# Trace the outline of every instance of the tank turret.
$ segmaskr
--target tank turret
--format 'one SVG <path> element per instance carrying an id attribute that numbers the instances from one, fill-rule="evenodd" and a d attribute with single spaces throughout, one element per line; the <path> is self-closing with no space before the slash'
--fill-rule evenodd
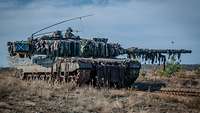
<path id="1" fill-rule="evenodd" d="M 48 57 L 80 57 L 91 58 L 89 57 L 96 58 L 114 58 L 118 56 L 123 54 L 127 54 L 129 59 L 130 58 L 134 59 L 140 57 L 144 59 L 145 60 L 151 60 L 153 64 L 155 60 L 160 62 L 164 60 L 166 55 L 170 56 L 172 55 L 176 55 L 179 60 L 181 55 L 182 54 L 191 53 L 192 51 L 191 50 L 181 49 L 145 49 L 141 48 L 133 47 L 127 49 L 123 48 L 120 44 L 116 43 L 109 43 L 107 38 L 102 38 L 84 39 L 74 35 L 71 28 L 68 28 L 66 31 L 65 36 L 62 35 L 61 31 L 56 31 L 51 34 L 39 37 L 36 38 L 31 41 L 24 41 L 8 42 L 8 47 L 10 55 L 10 56 L 14 56 L 18 55 L 20 58 L 37 55 L 45 55 Z"/>

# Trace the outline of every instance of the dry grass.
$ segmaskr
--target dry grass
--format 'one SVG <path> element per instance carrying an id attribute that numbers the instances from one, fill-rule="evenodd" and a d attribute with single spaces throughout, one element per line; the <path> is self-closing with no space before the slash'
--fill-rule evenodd
<path id="1" fill-rule="evenodd" d="M 127 89 L 114 89 L 104 88 L 98 89 L 88 86 L 80 87 L 76 87 L 72 84 L 68 83 L 69 84 L 55 84 L 53 85 L 43 81 L 32 81 L 32 82 L 17 80 L 19 79 L 14 78 L 12 73 L 0 73 L 0 113 L 34 113 L 38 112 L 47 113 L 66 113 L 70 112 L 77 113 L 87 113 L 91 112 L 96 113 L 158 113 L 162 112 L 177 113 L 188 113 L 190 112 L 197 113 L 200 111 L 199 107 L 200 103 L 200 98 L 176 97 L 164 96 L 153 94 L 148 92 L 134 91 Z"/>

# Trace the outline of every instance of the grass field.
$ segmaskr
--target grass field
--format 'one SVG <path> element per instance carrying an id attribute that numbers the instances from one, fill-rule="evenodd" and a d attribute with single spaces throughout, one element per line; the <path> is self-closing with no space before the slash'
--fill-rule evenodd
<path id="1" fill-rule="evenodd" d="M 170 78 L 154 76 L 153 77 L 152 73 L 144 77 L 140 76 L 134 85 L 139 89 L 120 89 L 100 88 L 96 88 L 89 86 L 76 87 L 72 84 L 68 83 L 52 85 L 44 81 L 23 81 L 18 79 L 14 77 L 14 72 L 11 70 L 1 70 L 0 75 L 0 113 L 90 113 L 88 112 L 97 113 L 200 113 L 200 97 L 189 97 L 166 95 L 162 95 L 158 93 L 149 92 L 148 87 L 152 88 L 156 87 L 155 90 L 161 84 L 165 84 L 160 87 L 181 87 L 200 88 L 200 79 L 184 78 L 185 77 L 179 78 Z M 183 75 L 192 72 L 184 72 Z M 143 86 L 141 89 L 138 84 Z M 146 88 L 147 86 L 147 90 L 142 90 Z M 193 81 L 193 82 L 188 82 L 186 81 Z M 195 81 L 195 84 L 191 84 L 194 82 Z"/>

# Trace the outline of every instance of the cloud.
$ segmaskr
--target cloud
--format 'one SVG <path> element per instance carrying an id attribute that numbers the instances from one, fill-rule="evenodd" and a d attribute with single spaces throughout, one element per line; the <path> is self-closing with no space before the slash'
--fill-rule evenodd
<path id="1" fill-rule="evenodd" d="M 26 0 L 15 0 L 13 1 L 0 1 L 0 23 L 1 27 L 0 32 L 2 39 L 0 43 L 1 51 L 1 58 L 6 59 L 6 49 L 5 42 L 12 40 L 25 40 L 31 33 L 56 22 L 78 16 L 89 14 L 94 14 L 94 16 L 83 19 L 84 20 L 72 21 L 49 29 L 49 31 L 60 29 L 64 29 L 70 26 L 81 31 L 78 35 L 91 38 L 96 36 L 109 38 L 110 42 L 117 42 L 121 43 L 123 47 L 130 47 L 132 46 L 148 48 L 183 48 L 192 49 L 193 51 L 192 55 L 184 55 L 183 59 L 183 63 L 199 63 L 200 51 L 198 48 L 200 40 L 200 32 L 198 31 L 200 28 L 200 15 L 198 12 L 200 9 L 199 5 L 200 1 L 196 0 L 150 0 L 101 0 L 60 0 L 59 2 L 52 0 L 31 0 L 27 2 Z M 174 46 L 169 42 L 175 41 Z M 1 63 L 2 65 L 6 64 L 6 60 Z"/>

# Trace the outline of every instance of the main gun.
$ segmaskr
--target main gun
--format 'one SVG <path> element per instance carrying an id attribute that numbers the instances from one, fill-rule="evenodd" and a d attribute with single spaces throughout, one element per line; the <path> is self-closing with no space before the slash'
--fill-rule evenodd
<path id="1" fill-rule="evenodd" d="M 181 54 L 185 54 L 193 52 L 191 51 L 193 50 L 179 49 L 148 49 L 133 47 L 126 49 L 126 53 L 127 53 L 129 58 L 133 59 L 137 59 L 135 58 L 141 59 L 146 62 L 147 61 L 149 61 L 153 64 L 154 63 L 163 63 L 165 64 L 167 56 L 168 58 L 168 59 L 172 57 L 170 56 L 173 56 L 177 58 L 179 60 L 181 56 Z"/>

